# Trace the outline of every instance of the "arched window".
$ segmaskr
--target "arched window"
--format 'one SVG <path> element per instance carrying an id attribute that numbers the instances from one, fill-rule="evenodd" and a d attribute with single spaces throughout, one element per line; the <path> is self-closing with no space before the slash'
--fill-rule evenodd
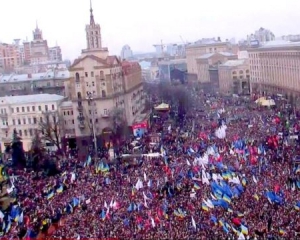
<path id="1" fill-rule="evenodd" d="M 102 97 L 105 98 L 106 96 L 106 91 L 104 90 L 102 90 Z"/>
<path id="2" fill-rule="evenodd" d="M 78 99 L 81 99 L 82 98 L 81 93 L 82 92 L 78 92 L 77 95 Z"/>
<path id="3" fill-rule="evenodd" d="M 104 79 L 104 72 L 102 71 L 100 71 L 100 78 L 101 80 Z"/>
<path id="4" fill-rule="evenodd" d="M 246 70 L 246 73 L 249 74 L 249 70 Z"/>
<path id="5" fill-rule="evenodd" d="M 238 73 L 235 71 L 232 72 L 233 76 L 234 75 Z"/>
<path id="6" fill-rule="evenodd" d="M 80 77 L 78 72 L 76 72 L 75 77 L 76 82 L 80 82 Z"/>
<path id="7" fill-rule="evenodd" d="M 239 74 L 243 74 L 243 71 L 241 70 L 240 69 Z"/>

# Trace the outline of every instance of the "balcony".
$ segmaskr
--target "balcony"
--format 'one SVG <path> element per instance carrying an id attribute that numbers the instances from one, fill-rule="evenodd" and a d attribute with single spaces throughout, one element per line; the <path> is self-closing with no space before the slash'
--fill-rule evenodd
<path id="1" fill-rule="evenodd" d="M 83 106 L 81 105 L 79 106 L 77 106 L 77 110 L 81 112 L 82 110 L 83 112 Z"/>
<path id="2" fill-rule="evenodd" d="M 7 113 L 0 113 L 0 117 L 3 118 L 7 118 Z"/>
<path id="3" fill-rule="evenodd" d="M 0 127 L 2 130 L 6 130 L 10 127 L 7 125 L 1 125 Z"/>
<path id="4" fill-rule="evenodd" d="M 77 119 L 81 122 L 83 122 L 85 119 L 85 117 L 83 116 L 78 116 Z"/>
<path id="5" fill-rule="evenodd" d="M 110 116 L 110 115 L 107 111 L 106 113 L 102 113 L 101 116 L 103 118 L 109 118 Z"/>
<path id="6" fill-rule="evenodd" d="M 80 129 L 84 129 L 85 127 L 85 126 L 84 122 L 80 122 L 78 126 Z"/>

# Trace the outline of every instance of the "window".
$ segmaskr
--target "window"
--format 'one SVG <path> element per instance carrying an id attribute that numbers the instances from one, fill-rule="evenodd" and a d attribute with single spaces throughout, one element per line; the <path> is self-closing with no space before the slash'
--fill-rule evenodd
<path id="1" fill-rule="evenodd" d="M 18 125 L 21 125 L 21 121 L 22 120 L 18 119 Z"/>
<path id="2" fill-rule="evenodd" d="M 12 125 L 16 125 L 15 119 L 12 119 Z"/>
<path id="3" fill-rule="evenodd" d="M 78 72 L 76 72 L 75 76 L 75 80 L 76 82 L 80 82 L 80 77 Z"/>
<path id="4" fill-rule="evenodd" d="M 25 112 L 25 107 L 22 107 L 22 112 Z"/>
<path id="5" fill-rule="evenodd" d="M 102 90 L 102 96 L 103 98 L 106 97 L 106 91 L 104 90 Z"/>
<path id="6" fill-rule="evenodd" d="M 42 110 L 41 106 L 38 106 L 38 110 L 41 111 Z"/>
<path id="7" fill-rule="evenodd" d="M 55 110 L 55 106 L 56 105 L 52 104 L 52 110 Z"/>
<path id="8" fill-rule="evenodd" d="M 36 124 L 37 124 L 37 118 L 35 116 L 33 119 L 33 123 Z"/>
<path id="9" fill-rule="evenodd" d="M 71 112 L 71 115 L 73 115 L 73 109 Z"/>
<path id="10" fill-rule="evenodd" d="M 66 114 L 65 110 L 63 113 L 64 117 Z"/>
<path id="11" fill-rule="evenodd" d="M 89 85 L 89 83 L 87 81 L 86 84 L 87 88 Z"/>
<path id="12" fill-rule="evenodd" d="M 243 74 L 243 71 L 241 70 L 240 69 L 239 74 Z"/>
<path id="13" fill-rule="evenodd" d="M 11 112 L 14 113 L 14 108 L 11 108 Z"/>
<path id="14" fill-rule="evenodd" d="M 32 111 L 35 111 L 35 106 L 32 106 Z"/>
<path id="15" fill-rule="evenodd" d="M 27 130 L 24 130 L 24 135 L 26 138 L 27 134 Z"/>
<path id="16" fill-rule="evenodd" d="M 72 124 L 74 124 L 74 120 L 72 120 Z"/>
<path id="17" fill-rule="evenodd" d="M 33 133 L 32 129 L 29 129 L 29 135 L 32 136 L 33 134 Z"/>
<path id="18" fill-rule="evenodd" d="M 92 85 L 93 86 L 95 86 L 95 82 L 93 80 Z"/>
<path id="19" fill-rule="evenodd" d="M 88 73 L 86 71 L 85 73 L 85 77 L 88 77 Z"/>
<path id="20" fill-rule="evenodd" d="M 43 117 L 40 117 L 40 122 L 43 122 Z"/>
<path id="21" fill-rule="evenodd" d="M 70 113 L 71 112 L 67 111 L 67 115 L 70 115 Z"/>
<path id="22" fill-rule="evenodd" d="M 26 119 L 24 118 L 23 120 L 23 124 L 26 124 Z"/>
<path id="23" fill-rule="evenodd" d="M 108 115 L 108 110 L 106 109 L 104 109 L 103 113 L 104 111 L 104 115 Z"/>
<path id="24" fill-rule="evenodd" d="M 22 130 L 19 130 L 19 136 L 22 136 Z"/>
<path id="25" fill-rule="evenodd" d="M 53 122 L 56 123 L 56 118 L 57 117 L 53 116 Z"/>
<path id="26" fill-rule="evenodd" d="M 92 71 L 91 73 L 91 77 L 94 77 L 94 72 Z"/>
<path id="27" fill-rule="evenodd" d="M 16 111 L 19 112 L 19 107 L 18 108 L 17 106 Z"/>
<path id="28" fill-rule="evenodd" d="M 27 112 L 30 112 L 30 108 L 31 107 L 27 106 Z"/>
<path id="29" fill-rule="evenodd" d="M 28 118 L 28 124 L 31 124 L 31 118 Z"/>
<path id="30" fill-rule="evenodd" d="M 45 105 L 45 111 L 48 111 L 48 105 Z"/>
<path id="31" fill-rule="evenodd" d="M 82 92 L 77 92 L 77 96 L 79 100 L 80 99 L 82 98 L 81 93 Z"/>
<path id="32" fill-rule="evenodd" d="M 96 123 L 98 123 L 98 119 L 96 117 L 95 122 Z"/>

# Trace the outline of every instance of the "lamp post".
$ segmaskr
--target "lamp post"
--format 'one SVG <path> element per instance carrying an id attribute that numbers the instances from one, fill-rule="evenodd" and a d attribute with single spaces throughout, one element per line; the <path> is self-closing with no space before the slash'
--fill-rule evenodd
<path id="1" fill-rule="evenodd" d="M 95 163 L 97 158 L 98 153 L 97 148 L 97 141 L 95 129 L 95 123 L 94 114 L 94 110 L 92 104 L 93 99 L 92 94 L 89 90 L 87 93 L 87 97 L 88 103 L 89 103 L 91 107 L 90 110 L 91 108 L 92 123 L 93 139 L 95 151 Z"/>

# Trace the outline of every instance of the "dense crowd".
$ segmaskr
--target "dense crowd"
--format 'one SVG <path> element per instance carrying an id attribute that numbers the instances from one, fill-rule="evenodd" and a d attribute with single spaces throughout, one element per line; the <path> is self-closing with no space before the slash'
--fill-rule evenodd
<path id="1" fill-rule="evenodd" d="M 19 177 L 11 178 L 11 194 L 12 202 L 1 218 L 3 236 L 33 238 L 40 232 L 46 233 L 52 225 L 56 226 L 50 237 L 61 238 L 171 239 L 234 239 L 263 238 L 274 239 L 278 237 L 293 239 L 300 237 L 300 168 L 297 164 L 300 147 L 298 140 L 299 124 L 297 116 L 291 111 L 280 108 L 251 108 L 243 104 L 219 97 L 212 99 L 203 96 L 199 96 L 191 114 L 175 120 L 167 112 L 159 113 L 146 134 L 135 141 L 144 155 L 120 160 L 116 163 L 102 160 L 94 163 L 89 157 L 82 168 L 76 159 L 70 158 L 61 167 L 61 174 L 49 177 L 40 176 L 31 171 L 21 170 L 13 173 Z M 132 153 L 132 140 L 122 146 L 121 153 Z M 159 136 L 159 142 L 153 143 L 152 135 Z M 159 151 L 159 156 L 152 154 Z"/>

